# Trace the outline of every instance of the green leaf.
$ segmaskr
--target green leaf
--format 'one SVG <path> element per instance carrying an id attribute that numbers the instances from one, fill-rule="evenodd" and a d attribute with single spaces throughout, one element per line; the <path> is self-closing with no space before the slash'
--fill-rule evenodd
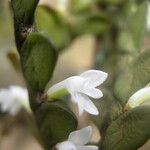
<path id="1" fill-rule="evenodd" d="M 25 77 L 30 88 L 36 91 L 42 91 L 44 90 L 46 85 L 51 78 L 54 70 L 57 59 L 57 54 L 56 50 L 53 45 L 49 40 L 48 38 L 39 33 L 31 33 L 27 38 L 21 50 L 21 61 L 24 74 Z"/>
<path id="2" fill-rule="evenodd" d="M 36 21 L 36 25 L 39 31 L 44 31 L 49 34 L 52 40 L 56 46 L 56 47 L 60 49 L 65 47 L 66 46 L 67 46 L 71 39 L 71 37 L 68 24 L 64 21 L 67 20 L 60 14 L 55 10 L 49 8 L 45 6 L 39 6 L 36 11 L 35 16 Z"/>
<path id="3" fill-rule="evenodd" d="M 113 5 L 117 5 L 121 4 L 126 0 L 104 0 L 106 3 Z M 103 1 L 103 0 L 99 0 L 102 1 Z"/>
<path id="4" fill-rule="evenodd" d="M 122 112 L 122 108 L 120 104 L 115 100 L 114 101 L 114 97 L 109 92 L 105 90 L 103 93 L 104 93 L 104 96 L 99 100 L 93 101 L 96 106 L 98 109 L 100 113 L 100 115 L 96 116 L 92 116 L 92 118 L 98 127 L 100 131 L 102 138 L 103 136 L 104 135 L 105 135 L 106 130 L 110 123 L 118 118 L 118 117 Z"/>
<path id="5" fill-rule="evenodd" d="M 96 0 L 71 0 L 71 9 L 72 13 L 81 13 L 86 12 L 84 13 L 88 12 L 93 5 L 94 4 L 98 1 Z"/>
<path id="6" fill-rule="evenodd" d="M 148 1 L 146 0 L 141 1 L 141 2 L 129 0 L 129 1 L 126 2 L 125 12 L 125 16 L 121 16 L 123 27 L 118 39 L 118 45 L 120 50 L 130 52 L 139 50 L 137 51 L 139 51 L 143 41 L 146 30 L 147 17 L 148 5 Z"/>
<path id="7" fill-rule="evenodd" d="M 137 9 L 131 19 L 129 23 L 129 32 L 133 34 L 132 35 L 135 43 L 136 50 L 137 48 L 139 51 L 141 44 L 142 44 L 146 29 L 147 17 L 148 5 L 148 1 L 146 0 L 144 0 L 138 4 Z"/>
<path id="8" fill-rule="evenodd" d="M 70 133 L 71 132 L 77 129 L 77 122 L 76 118 L 70 110 L 64 104 L 59 101 L 56 102 L 47 103 L 42 104 L 42 105 L 36 113 L 35 115 L 36 115 L 37 124 L 39 128 L 40 134 L 42 138 L 45 149 L 48 150 L 52 149 L 53 146 L 59 142 L 61 142 L 67 140 Z"/>
<path id="9" fill-rule="evenodd" d="M 12 6 L 14 13 L 15 20 L 17 20 L 17 22 L 27 24 L 31 24 L 33 23 L 34 13 L 39 0 L 11 0 L 12 4 Z"/>
<path id="10" fill-rule="evenodd" d="M 150 137 L 150 114 L 150 107 L 148 106 L 140 106 L 125 113 L 121 116 L 115 121 L 110 125 L 106 132 L 106 135 L 103 144 L 103 149 L 106 150 L 136 150 L 144 144 Z"/>
<path id="11" fill-rule="evenodd" d="M 98 13 L 87 13 L 84 15 L 76 16 L 76 18 L 75 23 L 74 23 L 72 28 L 74 29 L 72 29 L 77 35 L 84 34 L 92 34 L 100 36 L 101 35 L 107 32 L 110 27 L 110 22 L 108 20 L 108 16 L 105 14 L 100 12 Z"/>
<path id="12" fill-rule="evenodd" d="M 114 7 L 115 5 L 116 9 L 119 5 L 119 7 L 123 5 L 125 4 L 123 3 L 127 0 L 96 0 L 99 5 L 101 6 L 105 6 L 109 7 L 113 6 Z M 129 1 L 130 0 L 128 0 L 128 1 Z"/>
<path id="13" fill-rule="evenodd" d="M 123 104 L 127 104 L 126 103 L 131 95 L 135 93 L 138 90 L 146 86 L 150 81 L 150 50 L 148 49 L 143 52 L 129 65 L 125 68 L 124 67 L 124 71 L 119 75 L 117 80 L 115 86 L 114 92 L 119 101 Z"/>

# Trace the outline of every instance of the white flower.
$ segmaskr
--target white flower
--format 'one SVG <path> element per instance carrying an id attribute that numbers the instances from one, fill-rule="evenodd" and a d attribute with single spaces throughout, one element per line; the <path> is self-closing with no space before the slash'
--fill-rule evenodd
<path id="1" fill-rule="evenodd" d="M 92 130 L 91 126 L 87 126 L 89 127 L 86 127 L 80 130 L 75 131 L 70 133 L 68 140 L 61 143 L 59 143 L 56 145 L 56 149 L 59 150 L 98 150 L 98 147 L 96 146 L 88 145 L 84 145 L 86 144 L 90 141 L 92 134 Z"/>
<path id="2" fill-rule="evenodd" d="M 130 97 L 126 105 L 126 109 L 128 110 L 129 109 L 134 108 L 149 100 L 150 100 L 150 87 L 147 87 L 143 88 L 139 90 Z"/>
<path id="3" fill-rule="evenodd" d="M 84 72 L 79 76 L 74 76 L 70 77 L 63 81 L 56 84 L 49 89 L 47 93 L 49 99 L 50 98 L 57 99 L 57 98 L 62 96 L 65 95 L 68 91 L 71 95 L 71 98 L 73 102 L 78 104 L 79 109 L 79 113 L 80 115 L 82 114 L 84 110 L 91 114 L 96 115 L 100 114 L 99 113 L 97 109 L 93 103 L 89 98 L 90 97 L 97 99 L 101 98 L 103 95 L 103 93 L 98 89 L 96 87 L 103 83 L 106 79 L 107 77 L 107 73 L 101 71 L 95 70 L 89 70 L 85 72 Z"/>
<path id="4" fill-rule="evenodd" d="M 16 115 L 21 109 L 23 107 L 29 111 L 30 112 L 31 112 L 30 108 L 29 103 L 28 93 L 27 90 L 18 86 L 11 86 L 7 89 L 1 89 L 0 92 L 0 107 L 3 112 L 9 112 L 9 114 L 14 115 Z"/>

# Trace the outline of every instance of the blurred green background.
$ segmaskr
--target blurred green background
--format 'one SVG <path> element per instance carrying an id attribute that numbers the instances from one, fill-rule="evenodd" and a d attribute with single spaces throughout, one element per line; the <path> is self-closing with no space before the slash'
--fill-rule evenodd
<path id="1" fill-rule="evenodd" d="M 81 72 L 89 69 L 93 67 L 95 58 L 95 38 L 90 34 L 85 34 L 80 36 L 71 42 L 71 44 L 67 47 L 65 47 L 66 51 L 60 55 L 58 61 L 55 72 L 53 76 L 53 79 L 50 84 L 58 82 L 70 76 Z M 8 53 L 14 51 L 12 52 L 16 52 L 14 35 L 12 14 L 10 6 L 9 1 L 5 0 L 0 0 L 0 88 L 6 88 L 10 85 L 18 85 L 25 86 L 25 84 L 22 76 L 19 72 L 15 70 L 11 62 L 8 58 Z M 27 121 L 26 117 L 22 114 L 12 117 L 5 115 L 0 115 L 0 150 L 31 150 L 35 149 L 38 150 L 42 150 L 42 149 L 34 137 L 31 133 Z M 67 15 L 68 6 L 69 5 L 65 4 L 65 8 L 62 0 L 41 0 L 39 4 L 45 4 L 52 8 L 58 9 L 62 14 Z M 91 122 L 85 113 L 83 117 L 80 121 L 79 127 L 81 127 Z M 98 141 L 100 137 L 98 131 L 93 124 L 94 129 L 93 140 Z M 150 47 L 150 42 L 148 34 L 145 38 L 143 48 Z M 150 150 L 150 144 L 146 143 L 140 150 Z M 81 7 L 74 8 L 75 13 Z M 89 0 L 82 0 L 84 5 L 84 1 L 87 3 Z M 61 38 L 61 32 L 60 35 Z"/>

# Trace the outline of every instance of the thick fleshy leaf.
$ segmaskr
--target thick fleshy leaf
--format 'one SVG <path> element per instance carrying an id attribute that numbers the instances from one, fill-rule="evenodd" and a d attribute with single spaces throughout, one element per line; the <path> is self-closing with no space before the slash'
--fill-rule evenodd
<path id="1" fill-rule="evenodd" d="M 106 1 L 103 3 L 107 3 L 113 5 L 120 5 L 125 1 L 123 0 L 105 0 Z M 102 0 L 100 0 L 98 0 L 100 1 Z M 102 2 L 103 2 L 104 1 L 102 1 Z"/>
<path id="2" fill-rule="evenodd" d="M 72 131 L 76 130 L 77 126 L 77 122 L 76 118 L 70 110 L 65 104 L 60 101 L 56 101 L 58 102 L 46 102 L 42 104 L 35 114 L 37 123 L 39 130 L 43 143 L 45 149 L 47 150 L 52 149 L 52 147 L 56 145 L 58 143 L 67 140 L 67 139 L 69 135 Z"/>
<path id="3" fill-rule="evenodd" d="M 69 27 L 67 23 L 66 18 L 63 18 L 63 17 L 60 13 L 55 10 L 52 9 L 45 6 L 39 6 L 36 11 L 35 15 L 36 23 L 38 30 L 47 32 L 50 36 L 52 41 L 53 41 L 57 48 L 61 50 L 63 48 L 66 46 L 67 46 L 71 39 L 71 36 L 69 31 Z"/>
<path id="4" fill-rule="evenodd" d="M 141 53 L 131 64 L 126 67 L 128 68 L 124 70 L 120 75 L 117 80 L 115 85 L 115 89 L 114 91 L 116 96 L 122 104 L 126 104 L 126 103 L 131 95 L 133 95 L 135 92 L 144 87 L 150 82 L 150 50 L 148 49 Z"/>
<path id="5" fill-rule="evenodd" d="M 17 21 L 21 23 L 27 24 L 31 24 L 33 22 L 34 16 L 34 12 L 38 3 L 39 0 L 11 0 L 14 13 L 14 16 Z"/>
<path id="6" fill-rule="evenodd" d="M 86 127 L 80 130 L 75 131 L 70 133 L 68 140 L 69 141 L 73 143 L 78 146 L 82 145 L 80 146 L 82 146 L 86 144 L 90 141 L 92 134 L 92 130 L 91 126 L 87 126 L 89 127 Z"/>
<path id="7" fill-rule="evenodd" d="M 78 13 L 76 14 L 80 13 L 80 14 L 84 12 L 89 12 L 89 11 L 92 5 L 93 7 L 94 5 L 97 1 L 98 0 L 84 0 L 86 1 L 82 0 L 72 0 L 71 3 L 71 9 L 72 13 L 76 13 L 74 14 Z"/>
<path id="8" fill-rule="evenodd" d="M 144 144 L 150 137 L 150 114 L 150 107 L 148 106 L 139 106 L 141 107 L 137 107 L 127 112 L 122 115 L 108 127 L 105 138 L 103 142 L 103 149 L 106 150 L 136 150 Z"/>
<path id="9" fill-rule="evenodd" d="M 75 20 L 73 25 L 72 26 L 72 32 L 73 30 L 74 34 L 78 35 L 83 34 L 89 34 L 98 35 L 98 36 L 102 35 L 108 31 L 110 27 L 110 22 L 108 20 L 108 16 L 105 14 L 99 12 L 97 13 L 89 13 L 88 11 L 88 13 L 80 15 L 80 16 L 78 15 Z"/>
<path id="10" fill-rule="evenodd" d="M 57 59 L 57 54 L 56 50 L 53 45 L 46 37 L 39 33 L 31 33 L 27 38 L 21 50 L 21 61 L 24 74 L 25 78 L 26 78 L 27 82 L 31 89 L 35 90 L 42 91 L 44 90 L 46 85 L 51 78 L 53 73 Z"/>
<path id="11" fill-rule="evenodd" d="M 148 1 L 146 0 L 144 0 L 140 2 L 137 2 L 137 9 L 131 19 L 129 23 L 129 28 L 130 34 L 132 31 L 132 37 L 133 37 L 136 49 L 139 50 L 141 45 L 143 41 L 146 30 L 147 15 L 148 9 Z M 138 27 L 137 25 L 138 22 Z M 132 7 L 134 7 L 133 5 Z"/>
<path id="12" fill-rule="evenodd" d="M 119 102 L 113 97 L 109 91 L 105 90 L 102 92 L 104 92 L 104 96 L 99 100 L 97 100 L 93 101 L 100 113 L 100 115 L 95 116 L 91 116 L 95 124 L 96 124 L 100 131 L 101 135 L 102 138 L 105 134 L 106 130 L 112 121 L 116 120 L 117 117 L 118 119 L 118 115 L 119 117 L 121 113 L 122 115 L 122 108 Z"/>
<path id="13" fill-rule="evenodd" d="M 87 79 L 89 86 L 94 87 L 96 87 L 103 83 L 106 79 L 108 75 L 108 74 L 102 71 L 96 70 L 89 70 L 87 71 L 82 73 L 80 76 L 86 79 Z"/>
<path id="14" fill-rule="evenodd" d="M 144 37 L 146 30 L 147 14 L 148 2 L 147 0 L 139 1 L 133 1 L 129 0 L 131 1 L 127 1 L 125 7 L 124 7 L 126 12 L 126 16 L 122 16 L 122 24 L 124 21 L 124 25 L 122 30 L 119 36 L 118 40 L 118 44 L 119 48 L 121 51 L 132 52 L 136 52 L 137 50 L 139 51 L 144 38 Z M 137 24 L 138 22 L 138 26 Z"/>

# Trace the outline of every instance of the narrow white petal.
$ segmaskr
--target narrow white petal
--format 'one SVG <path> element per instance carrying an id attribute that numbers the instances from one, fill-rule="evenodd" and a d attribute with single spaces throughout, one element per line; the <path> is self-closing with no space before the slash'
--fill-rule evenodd
<path id="1" fill-rule="evenodd" d="M 103 93 L 101 92 L 102 91 L 96 88 L 90 87 L 83 87 L 85 88 L 81 89 L 81 92 L 93 98 L 98 99 L 102 97 L 103 97 Z"/>
<path id="2" fill-rule="evenodd" d="M 126 106 L 127 110 L 128 108 L 132 108 L 136 107 L 149 100 L 150 100 L 150 87 L 147 87 L 143 88 L 139 90 L 130 97 L 128 102 L 127 102 Z"/>
<path id="3" fill-rule="evenodd" d="M 68 141 L 72 142 L 76 145 L 78 145 L 82 146 L 86 144 L 90 141 L 92 133 L 92 128 L 93 127 L 90 126 L 86 127 L 80 130 L 75 131 L 70 133 L 68 140 Z"/>
<path id="4" fill-rule="evenodd" d="M 98 147 L 96 146 L 88 145 L 86 146 L 81 146 L 77 147 L 77 150 L 98 150 Z"/>
<path id="5" fill-rule="evenodd" d="M 78 106 L 79 116 L 81 116 L 83 114 L 84 110 L 82 106 L 81 107 L 79 103 L 78 102 Z"/>
<path id="6" fill-rule="evenodd" d="M 76 150 L 76 147 L 72 142 L 68 141 L 64 141 L 64 142 L 56 144 L 56 146 L 55 146 L 57 150 Z"/>
<path id="7" fill-rule="evenodd" d="M 63 81 L 62 81 L 54 85 L 50 88 L 49 89 L 47 92 L 48 95 L 50 95 L 62 89 L 66 88 L 66 80 L 65 80 Z"/>
<path id="8" fill-rule="evenodd" d="M 99 114 L 98 110 L 94 104 L 89 98 L 89 97 L 83 94 L 79 94 L 77 95 L 78 97 L 78 106 L 79 104 L 81 108 L 82 106 L 82 110 L 83 109 L 89 113 L 90 114 L 94 115 L 98 115 Z"/>
<path id="9" fill-rule="evenodd" d="M 87 71 L 82 73 L 80 76 L 86 79 L 88 79 L 89 83 L 90 86 L 95 87 L 96 87 L 103 83 L 106 79 L 108 75 L 108 74 L 102 71 L 96 70 L 89 70 Z"/>
<path id="10" fill-rule="evenodd" d="M 73 76 L 67 79 L 67 88 L 71 95 L 72 94 L 76 92 L 80 92 L 84 85 L 86 81 L 85 80 L 85 79 L 79 76 Z"/>

